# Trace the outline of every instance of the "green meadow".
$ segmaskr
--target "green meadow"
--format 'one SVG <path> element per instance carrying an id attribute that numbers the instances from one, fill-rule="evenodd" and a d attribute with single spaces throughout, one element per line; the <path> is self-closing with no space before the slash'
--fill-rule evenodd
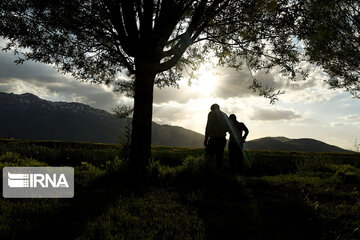
<path id="1" fill-rule="evenodd" d="M 119 145 L 67 142 L 35 141 L 24 141 L 0 139 L 0 167 L 11 166 L 71 166 L 75 168 L 75 196 L 71 199 L 0 199 L 0 239 L 23 239 L 27 238 L 48 239 L 217 239 L 337 239 L 345 240 L 360 239 L 360 153 L 319 153 L 260 151 L 247 151 L 245 169 L 243 175 L 232 175 L 227 170 L 227 153 L 224 158 L 226 168 L 222 171 L 214 170 L 214 163 L 205 160 L 204 149 L 153 146 L 151 161 L 145 175 L 139 176 L 127 169 L 127 147 Z"/>

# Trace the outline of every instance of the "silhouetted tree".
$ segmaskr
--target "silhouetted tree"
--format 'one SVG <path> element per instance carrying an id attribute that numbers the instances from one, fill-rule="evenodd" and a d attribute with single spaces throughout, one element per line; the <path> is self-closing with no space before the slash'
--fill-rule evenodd
<path id="1" fill-rule="evenodd" d="M 322 66 L 331 78 L 327 81 L 332 88 L 343 88 L 350 92 L 355 98 L 360 98 L 360 85 L 359 81 L 360 73 L 360 4 L 359 0 L 317 0 L 315 1 L 305 1 L 309 3 L 304 4 L 300 10 L 298 27 L 295 31 L 300 39 L 304 40 L 306 53 L 310 62 Z"/>
<path id="2" fill-rule="evenodd" d="M 219 58 L 219 64 L 239 68 L 246 62 L 247 66 L 254 70 L 280 66 L 282 73 L 294 79 L 297 72 L 303 73 L 299 63 L 305 59 L 322 66 L 331 76 L 330 85 L 334 87 L 344 87 L 355 94 L 359 89 L 359 5 L 357 1 L 285 0 L 64 0 L 52 1 L 30 0 L 2 0 L 0 4 L 0 34 L 10 41 L 4 50 L 22 51 L 23 57 L 18 59 L 17 64 L 29 59 L 50 64 L 62 72 L 71 74 L 79 80 L 100 83 L 111 84 L 134 98 L 134 108 L 132 128 L 130 161 L 134 167 L 141 168 L 146 165 L 151 155 L 151 131 L 153 92 L 154 85 L 161 87 L 175 85 L 184 71 L 192 72 L 210 53 Z M 277 97 L 269 91 L 261 91 L 264 96 Z M 128 75 L 131 80 L 120 80 L 122 74 Z M 254 81 L 254 89 L 263 87 L 258 82 Z M 303 45 L 298 43 L 302 40 Z"/>

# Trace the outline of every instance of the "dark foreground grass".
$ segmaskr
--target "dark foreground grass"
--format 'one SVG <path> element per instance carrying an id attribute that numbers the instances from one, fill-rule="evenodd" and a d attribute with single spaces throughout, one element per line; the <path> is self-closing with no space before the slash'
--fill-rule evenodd
<path id="1" fill-rule="evenodd" d="M 29 142 L 3 142 L 0 146 L 0 167 L 9 166 L 22 166 L 67 165 L 75 167 L 75 197 L 71 199 L 0 199 L 0 239 L 23 239 L 27 238 L 46 239 L 360 239 L 360 183 L 359 154 L 327 154 L 288 152 L 266 152 L 256 151 L 246 153 L 253 167 L 246 169 L 244 175 L 231 175 L 224 171 L 216 171 L 205 161 L 202 149 L 153 147 L 153 159 L 145 176 L 140 176 L 126 170 L 126 165 L 121 159 L 121 148 L 115 145 L 101 145 L 61 143 L 43 145 Z"/>

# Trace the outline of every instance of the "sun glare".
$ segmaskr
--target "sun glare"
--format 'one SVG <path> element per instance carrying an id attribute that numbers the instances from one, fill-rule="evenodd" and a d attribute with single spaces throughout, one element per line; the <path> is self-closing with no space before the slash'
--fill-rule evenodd
<path id="1" fill-rule="evenodd" d="M 218 77 L 211 64 L 203 64 L 198 71 L 198 76 L 197 78 L 193 80 L 193 87 L 197 88 L 201 93 L 202 94 L 206 96 L 214 96 L 216 87 L 217 79 Z"/>

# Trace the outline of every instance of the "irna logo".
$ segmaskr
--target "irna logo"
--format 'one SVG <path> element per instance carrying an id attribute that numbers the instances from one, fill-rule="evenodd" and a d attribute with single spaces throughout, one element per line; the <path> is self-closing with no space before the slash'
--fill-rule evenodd
<path id="1" fill-rule="evenodd" d="M 71 167 L 5 167 L 3 170 L 3 196 L 6 198 L 72 198 L 74 195 L 74 169 Z"/>
<path id="2" fill-rule="evenodd" d="M 58 176 L 57 178 L 57 174 L 52 174 L 52 176 L 49 175 L 51 174 L 13 174 L 9 172 L 8 173 L 8 186 L 11 188 L 22 188 L 26 187 L 35 188 L 39 186 L 40 187 L 46 188 L 50 186 L 53 187 L 57 188 L 62 187 L 69 187 L 68 183 L 64 174 L 60 174 L 59 178 Z"/>

